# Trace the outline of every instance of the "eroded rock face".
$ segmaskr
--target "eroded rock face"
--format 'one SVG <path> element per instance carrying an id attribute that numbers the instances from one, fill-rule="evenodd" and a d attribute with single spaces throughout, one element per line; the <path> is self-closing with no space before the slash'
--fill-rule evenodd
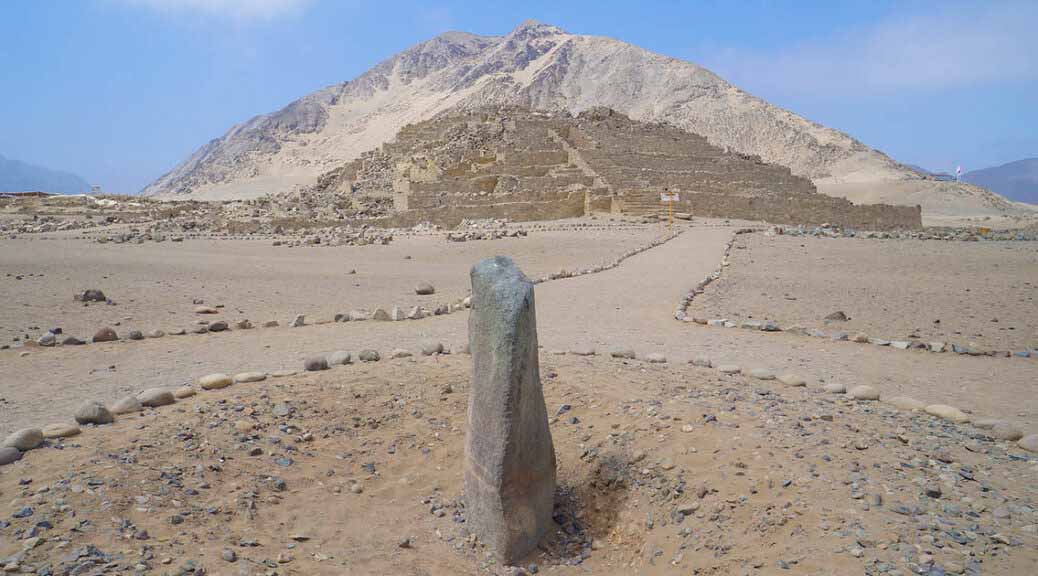
<path id="1" fill-rule="evenodd" d="M 556 469 L 555 455 L 540 381 L 533 285 L 508 257 L 483 260 L 472 269 L 473 310 L 469 322 L 469 339 L 473 362 L 473 376 L 469 400 L 464 475 L 467 521 L 471 530 L 495 553 L 499 562 L 513 564 L 535 548 L 551 523 Z"/>

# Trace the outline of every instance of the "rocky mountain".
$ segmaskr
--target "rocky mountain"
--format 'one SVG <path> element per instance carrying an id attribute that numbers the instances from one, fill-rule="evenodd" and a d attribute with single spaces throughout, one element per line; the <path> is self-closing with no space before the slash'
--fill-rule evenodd
<path id="1" fill-rule="evenodd" d="M 1024 202 L 1032 204 L 1038 204 L 1038 158 L 1028 158 L 984 169 L 967 172 L 962 176 L 962 180 L 983 187 L 1017 202 Z"/>
<path id="2" fill-rule="evenodd" d="M 392 57 L 357 78 L 310 94 L 274 113 L 254 118 L 206 145 L 143 191 L 146 195 L 219 199 L 245 198 L 286 191 L 314 183 L 319 175 L 391 139 L 401 127 L 452 109 L 504 105 L 578 113 L 596 107 L 612 108 L 638 121 L 664 122 L 705 137 L 712 145 L 761 158 L 811 179 L 821 192 L 860 203 L 922 204 L 924 216 L 998 215 L 1022 209 L 997 195 L 973 185 L 936 181 L 839 132 L 772 105 L 733 86 L 705 68 L 605 37 L 570 34 L 554 26 L 528 21 L 501 38 L 449 31 Z"/>
<path id="3" fill-rule="evenodd" d="M 91 187 L 84 179 L 74 174 L 53 170 L 0 156 L 0 192 L 45 192 L 65 194 L 76 194 L 88 192 Z"/>

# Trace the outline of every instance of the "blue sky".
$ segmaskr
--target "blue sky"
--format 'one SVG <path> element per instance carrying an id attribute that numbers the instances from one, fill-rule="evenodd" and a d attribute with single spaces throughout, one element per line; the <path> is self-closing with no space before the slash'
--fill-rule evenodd
<path id="1" fill-rule="evenodd" d="M 278 108 L 315 89 L 353 78 L 390 55 L 448 29 L 502 35 L 528 17 L 553 24 L 571 32 L 611 36 L 663 54 L 700 63 L 746 90 L 815 121 L 844 131 L 900 160 L 940 170 L 980 168 L 1038 154 L 1038 2 L 732 1 L 452 2 L 284 0 L 5 0 L 0 6 L 0 155 L 74 172 L 112 192 L 133 193 L 235 123 Z"/>

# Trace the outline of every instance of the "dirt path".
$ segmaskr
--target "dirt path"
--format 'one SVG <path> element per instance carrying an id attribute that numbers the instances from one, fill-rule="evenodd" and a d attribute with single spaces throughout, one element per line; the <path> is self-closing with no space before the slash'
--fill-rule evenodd
<path id="1" fill-rule="evenodd" d="M 676 303 L 689 287 L 716 267 L 732 228 L 692 228 L 673 241 L 629 259 L 611 271 L 538 285 L 536 293 L 540 341 L 546 352 L 592 346 L 602 355 L 618 345 L 632 348 L 640 354 L 663 352 L 673 362 L 683 362 L 703 354 L 718 362 L 735 362 L 747 369 L 757 367 L 797 372 L 814 384 L 833 381 L 874 385 L 886 394 L 909 394 L 925 401 L 950 403 L 986 415 L 1013 419 L 1032 429 L 1038 427 L 1038 402 L 1030 389 L 1038 378 L 1038 361 L 908 353 L 814 338 L 704 328 L 672 320 Z M 119 342 L 73 349 L 39 350 L 22 359 L 15 350 L 0 353 L 4 371 L 0 408 L 0 432 L 54 420 L 67 420 L 76 405 L 86 399 L 112 400 L 147 387 L 182 385 L 206 373 L 299 368 L 304 357 L 341 349 L 355 351 L 372 347 L 386 353 L 396 347 L 416 350 L 423 339 L 437 339 L 458 350 L 468 338 L 466 312 L 414 322 L 368 322 L 240 331 L 200 336 L 169 337 L 139 342 Z"/>

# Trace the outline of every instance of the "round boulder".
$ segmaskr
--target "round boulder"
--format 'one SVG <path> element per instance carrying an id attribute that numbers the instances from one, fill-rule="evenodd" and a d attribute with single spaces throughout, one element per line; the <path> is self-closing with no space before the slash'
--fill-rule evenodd
<path id="1" fill-rule="evenodd" d="M 411 357 L 413 355 L 410 351 L 398 348 L 391 351 L 389 357 L 391 359 L 395 359 Z"/>
<path id="2" fill-rule="evenodd" d="M 110 412 L 115 415 L 126 414 L 136 412 L 140 412 L 143 408 L 141 403 L 135 396 L 127 396 L 118 401 L 110 407 Z"/>
<path id="3" fill-rule="evenodd" d="M 170 390 L 163 388 L 150 388 L 143 391 L 137 395 L 137 399 L 140 401 L 142 406 L 149 407 L 159 407 L 175 403 L 175 398 L 173 394 Z"/>
<path id="4" fill-rule="evenodd" d="M 645 361 L 651 363 L 667 363 L 667 359 L 665 355 L 658 352 L 648 354 L 645 358 Z"/>
<path id="5" fill-rule="evenodd" d="M 246 383 L 263 381 L 267 378 L 267 374 L 264 372 L 245 372 L 234 375 L 234 383 Z"/>
<path id="6" fill-rule="evenodd" d="M 75 421 L 82 425 L 90 424 L 97 425 L 111 424 L 114 420 L 110 411 L 102 404 L 96 401 L 87 401 L 79 406 L 74 414 Z"/>
<path id="7" fill-rule="evenodd" d="M 427 282 L 420 282 L 415 286 L 415 291 L 417 295 L 430 295 L 435 293 L 435 289 L 434 286 Z"/>
<path id="8" fill-rule="evenodd" d="M 959 424 L 969 422 L 970 416 L 966 414 L 957 408 L 947 405 L 938 404 L 926 406 L 925 411 L 926 413 L 951 422 Z"/>
<path id="9" fill-rule="evenodd" d="M 627 359 L 636 359 L 636 354 L 634 350 L 629 348 L 619 348 L 611 350 L 610 356 L 614 358 Z"/>
<path id="10" fill-rule="evenodd" d="M 352 356 L 350 352 L 346 351 L 337 351 L 330 353 L 327 357 L 327 361 L 329 365 L 333 366 L 350 364 L 352 361 Z"/>
<path id="11" fill-rule="evenodd" d="M 74 436 L 81 433 L 79 426 L 74 424 L 61 423 L 57 423 L 46 426 L 42 430 L 43 437 L 48 439 L 55 438 L 62 438 Z"/>
<path id="12" fill-rule="evenodd" d="M 717 367 L 718 371 L 724 374 L 737 374 L 741 373 L 741 369 L 738 365 L 730 364 L 722 364 Z"/>
<path id="13" fill-rule="evenodd" d="M 860 385 L 852 388 L 847 392 L 850 397 L 857 400 L 870 401 L 879 400 L 880 395 L 877 389 L 867 385 Z"/>
<path id="14" fill-rule="evenodd" d="M 1024 436 L 1022 431 L 1017 427 L 1011 423 L 1007 422 L 999 422 L 992 427 L 988 432 L 988 435 L 996 439 L 1010 441 L 1015 441 L 1020 440 Z"/>
<path id="15" fill-rule="evenodd" d="M 909 411 L 921 411 L 925 409 L 926 404 L 913 398 L 904 396 L 896 396 L 884 400 L 885 402 L 900 410 Z"/>
<path id="16" fill-rule="evenodd" d="M 104 327 L 95 332 L 91 340 L 96 343 L 114 341 L 118 340 L 118 337 L 114 329 L 110 327 Z"/>
<path id="17" fill-rule="evenodd" d="M 107 298 L 103 291 L 96 289 L 88 289 L 83 292 L 79 299 L 84 302 L 105 302 Z"/>
<path id="18" fill-rule="evenodd" d="M 22 458 L 22 452 L 16 448 L 3 446 L 5 447 L 0 447 L 0 466 L 10 464 L 19 460 Z"/>
<path id="19" fill-rule="evenodd" d="M 379 352 L 375 350 L 368 349 L 360 352 L 358 355 L 359 360 L 366 362 L 378 362 L 381 358 Z"/>
<path id="20" fill-rule="evenodd" d="M 755 368 L 750 371 L 750 376 L 755 379 L 762 380 L 773 380 L 776 378 L 772 371 L 765 368 Z"/>
<path id="21" fill-rule="evenodd" d="M 1017 441 L 1017 445 L 1021 448 L 1027 451 L 1032 452 L 1038 452 L 1038 434 L 1031 434 L 1021 438 L 1021 439 Z"/>
<path id="22" fill-rule="evenodd" d="M 688 362 L 694 366 L 707 368 L 711 368 L 714 366 L 710 358 L 704 357 L 695 357 Z"/>
<path id="23" fill-rule="evenodd" d="M 327 359 L 322 356 L 314 356 L 316 357 L 311 357 L 304 360 L 304 370 L 309 371 L 318 371 L 327 370 L 329 367 Z"/>
<path id="24" fill-rule="evenodd" d="M 777 377 L 777 380 L 783 384 L 790 387 L 802 387 L 806 386 L 806 380 L 799 375 L 786 373 L 788 374 L 783 374 Z"/>
<path id="25" fill-rule="evenodd" d="M 197 394 L 196 390 L 190 386 L 182 386 L 173 391 L 173 393 L 175 398 L 180 399 L 188 398 L 193 396 Z"/>
<path id="26" fill-rule="evenodd" d="M 842 394 L 846 392 L 846 387 L 844 384 L 836 383 L 828 383 L 823 386 L 823 390 L 829 393 Z"/>
<path id="27" fill-rule="evenodd" d="M 212 390 L 225 388 L 231 385 L 233 381 L 230 376 L 222 373 L 213 373 L 199 378 L 198 383 L 199 387 L 205 390 Z"/>
<path id="28" fill-rule="evenodd" d="M 143 340 L 145 335 L 139 330 L 131 330 L 127 335 L 128 340 Z"/>
<path id="29" fill-rule="evenodd" d="M 208 328 L 210 332 L 220 332 L 228 330 L 228 323 L 225 321 L 217 321 L 209 324 Z"/>
<path id="30" fill-rule="evenodd" d="M 7 436 L 2 445 L 6 447 L 15 448 L 24 452 L 35 448 L 42 444 L 44 437 L 41 429 L 31 428 L 25 428 L 14 432 Z"/>
<path id="31" fill-rule="evenodd" d="M 421 351 L 422 355 L 427 356 L 442 354 L 444 350 L 444 347 L 442 343 L 434 341 L 426 341 L 421 344 Z"/>

